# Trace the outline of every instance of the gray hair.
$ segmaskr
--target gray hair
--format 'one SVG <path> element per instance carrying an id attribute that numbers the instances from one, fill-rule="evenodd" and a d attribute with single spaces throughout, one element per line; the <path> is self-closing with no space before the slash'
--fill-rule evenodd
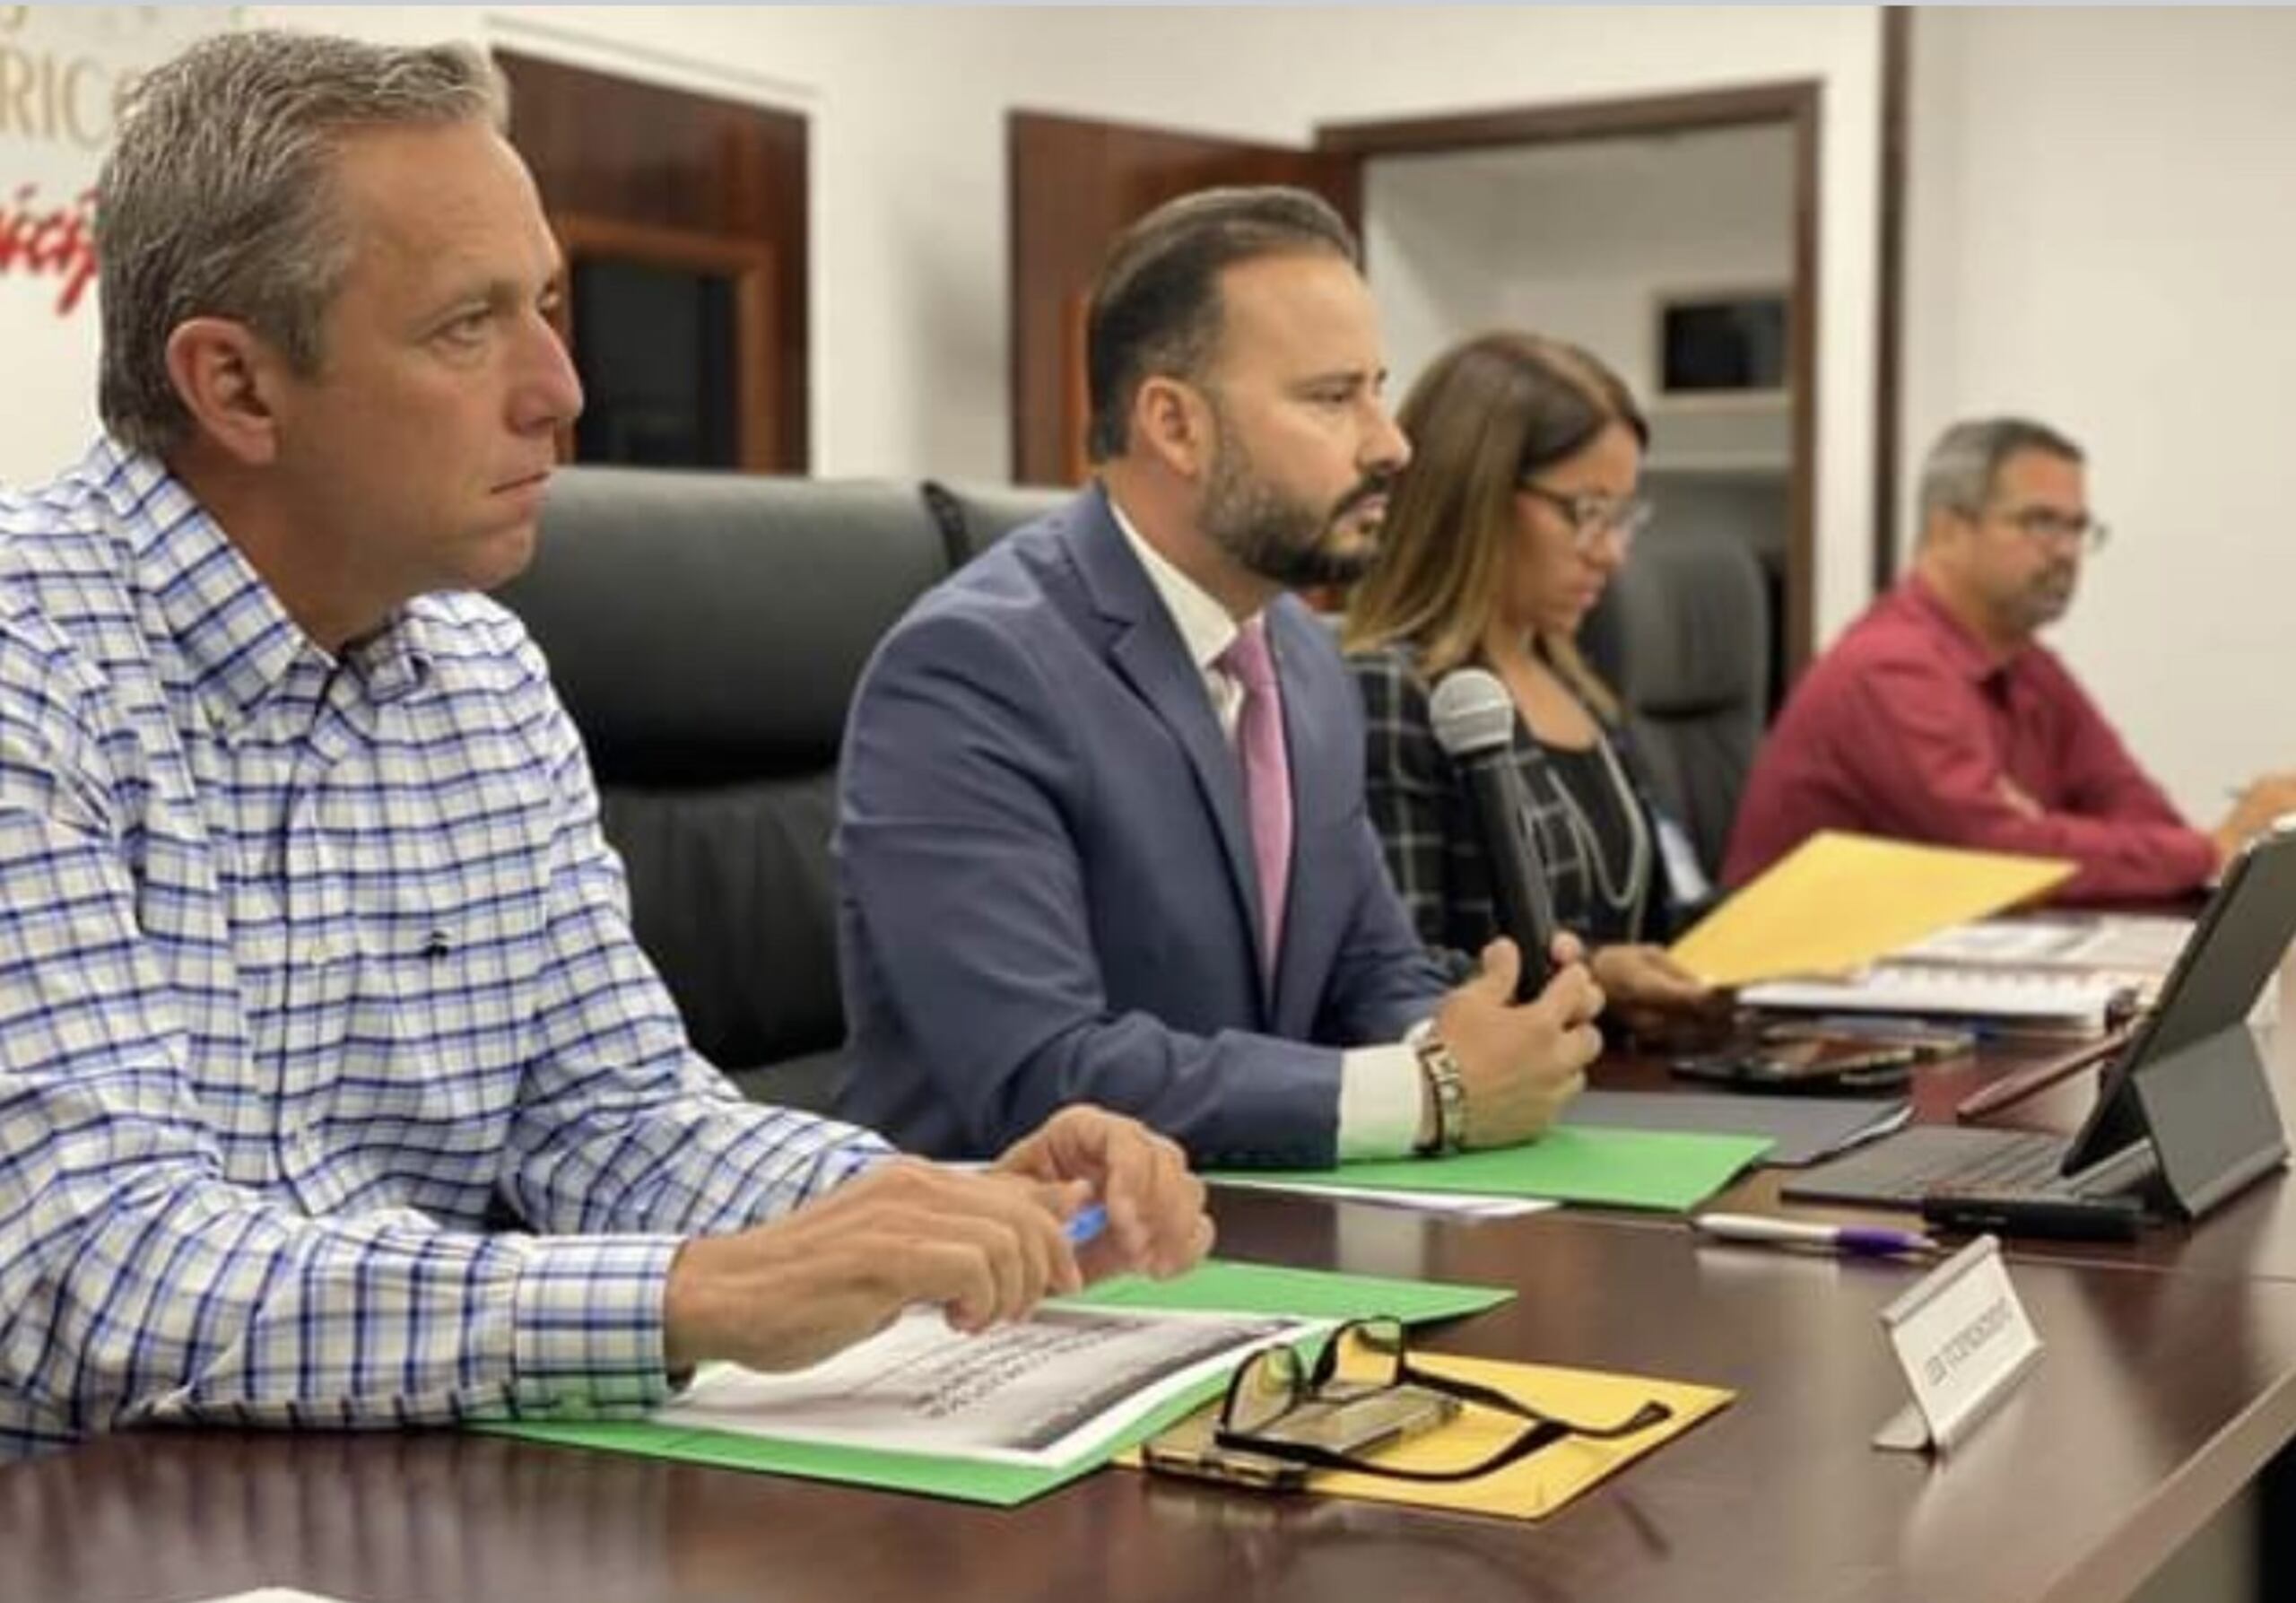
<path id="1" fill-rule="evenodd" d="M 2044 424 L 2028 419 L 2006 416 L 1959 422 L 1948 428 L 1931 449 L 1924 464 L 1918 490 L 1918 514 L 1925 534 L 1937 513 L 1948 511 L 1972 518 L 1982 510 L 1992 495 L 2001 466 L 2019 452 L 2036 451 L 2079 465 L 2085 459 L 2083 449 L 2066 436 Z"/>
<path id="2" fill-rule="evenodd" d="M 1132 224 L 1110 248 L 1092 292 L 1087 314 L 1088 450 L 1094 462 L 1118 457 L 1126 450 L 1129 414 L 1142 383 L 1152 376 L 1197 378 L 1217 344 L 1223 323 L 1218 278 L 1231 266 L 1265 257 L 1322 252 L 1357 263 L 1358 243 L 1331 205 L 1304 189 L 1271 187 L 1215 188 L 1190 193 L 1163 205 Z"/>
<path id="3" fill-rule="evenodd" d="M 98 404 L 107 430 L 128 447 L 157 454 L 182 442 L 192 421 L 167 371 L 167 341 L 185 320 L 211 315 L 242 322 L 279 350 L 298 373 L 314 374 L 321 364 L 323 318 L 350 265 L 352 244 L 335 205 L 332 169 L 338 136 L 348 129 L 484 121 L 499 131 L 507 127 L 507 95 L 498 74 L 476 49 L 457 43 L 411 49 L 282 30 L 251 30 L 206 39 L 144 77 L 133 91 L 97 186 L 97 235 L 102 328 Z"/>

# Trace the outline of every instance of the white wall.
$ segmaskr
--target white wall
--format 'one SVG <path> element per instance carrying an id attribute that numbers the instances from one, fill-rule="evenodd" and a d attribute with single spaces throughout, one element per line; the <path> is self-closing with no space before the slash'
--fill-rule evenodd
<path id="1" fill-rule="evenodd" d="M 1502 293 L 1509 276 L 1534 272 L 1535 265 L 1514 257 L 1505 211 L 1516 199 L 1512 175 L 1497 174 L 1481 154 L 1379 158 L 1366 164 L 1361 236 L 1368 274 L 1376 287 L 1390 372 L 1391 394 L 1399 401 L 1435 356 L 1462 337 L 1503 324 Z M 1551 309 L 1530 327 L 1562 334 Z"/>
<path id="2" fill-rule="evenodd" d="M 1831 628 L 1862 605 L 1868 536 L 1878 23 L 1872 8 L 1683 8 L 1619 12 L 1593 7 L 1132 8 L 559 7 L 248 7 L 251 18 L 407 39 L 460 34 L 541 52 L 552 41 L 631 74 L 798 105 L 813 117 L 814 466 L 823 475 L 928 472 L 994 479 L 1008 471 L 1004 119 L 1013 106 L 1304 144 L 1318 122 L 1400 117 L 1809 76 L 1824 82 L 1819 455 L 1820 618 Z M 84 405 L 86 374 L 44 365 L 8 412 Z M 0 429 L 0 478 L 19 479 L 50 466 L 16 454 Z"/>
<path id="3" fill-rule="evenodd" d="M 2092 501 L 2115 527 L 2111 546 L 2090 563 L 2074 610 L 2053 639 L 2139 754 L 2190 814 L 2212 822 L 2225 809 L 2224 788 L 2265 766 L 2296 767 L 2296 320 L 2287 311 L 2296 264 L 2289 155 L 2296 143 L 2296 13 L 2282 11 L 1924 11 L 1916 19 L 1904 440 L 1909 505 L 1921 451 L 1953 417 L 2014 409 L 2056 423 L 2087 448 Z"/>
<path id="4" fill-rule="evenodd" d="M 1615 367 L 1644 404 L 1654 428 L 1647 478 L 1658 509 L 1655 536 L 1680 531 L 1739 539 L 1779 565 L 1787 545 L 1789 410 L 1784 399 L 1668 400 L 1657 396 L 1656 304 L 1662 291 L 1785 286 L 1792 274 L 1792 136 L 1782 126 L 1502 150 L 1378 158 L 1368 165 L 1363 228 L 1369 270 L 1383 314 L 1395 393 L 1399 398 L 1442 349 L 1490 327 L 1525 327 L 1578 342 Z"/>

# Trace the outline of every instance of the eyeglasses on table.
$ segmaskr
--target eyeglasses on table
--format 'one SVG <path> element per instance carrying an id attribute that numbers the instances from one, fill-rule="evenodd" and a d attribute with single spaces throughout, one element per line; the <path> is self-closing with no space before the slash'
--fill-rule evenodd
<path id="1" fill-rule="evenodd" d="M 1494 1388 L 1430 1372 L 1409 1362 L 1405 1326 L 1396 1318 L 1382 1317 L 1351 1321 L 1339 1327 L 1311 1362 L 1288 1345 L 1271 1346 L 1251 1355 L 1231 1375 L 1213 1433 L 1219 1446 L 1325 1468 L 1341 1469 L 1404 1480 L 1439 1483 L 1476 1479 L 1570 1436 L 1608 1442 L 1631 1437 L 1673 1417 L 1669 1405 L 1648 1400 L 1622 1420 L 1592 1423 L 1559 1418 Z M 1312 1402 L 1344 1403 L 1408 1385 L 1485 1407 L 1522 1421 L 1524 1426 L 1501 1446 L 1465 1465 L 1422 1468 L 1384 1464 L 1374 1456 L 1379 1446 L 1349 1452 L 1273 1433 L 1281 1421 Z"/>

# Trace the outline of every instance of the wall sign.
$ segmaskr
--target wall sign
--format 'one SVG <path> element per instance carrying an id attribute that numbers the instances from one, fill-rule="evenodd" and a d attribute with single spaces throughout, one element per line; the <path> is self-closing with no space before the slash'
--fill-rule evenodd
<path id="1" fill-rule="evenodd" d="M 120 102 L 140 75 L 199 38 L 236 25 L 239 8 L 225 6 L 0 6 L 0 320 L 37 313 L 63 319 L 87 315 L 95 273 L 91 188 L 115 128 Z"/>

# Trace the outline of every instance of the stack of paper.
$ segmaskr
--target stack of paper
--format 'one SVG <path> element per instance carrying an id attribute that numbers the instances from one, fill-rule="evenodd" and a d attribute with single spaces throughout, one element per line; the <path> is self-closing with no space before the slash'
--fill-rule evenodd
<path id="1" fill-rule="evenodd" d="M 2190 919 L 2165 916 L 2115 914 L 2055 914 L 1991 919 L 1954 927 L 1935 935 L 1896 955 L 1908 960 L 1957 964 L 1985 970 L 2057 971 L 2132 990 L 2147 1006 L 2153 1000 L 2192 935 L 2194 924 Z"/>
<path id="2" fill-rule="evenodd" d="M 2055 913 L 1995 918 L 1953 926 L 1900 951 L 1900 956 L 1979 963 L 2031 964 L 2141 973 L 2165 978 L 2189 939 L 2195 925 L 2190 919 L 2154 915 Z"/>
<path id="3" fill-rule="evenodd" d="M 1929 936 L 1848 977 L 1787 980 L 1752 987 L 1742 994 L 1749 1005 L 1786 1009 L 1883 1012 L 2100 1025 L 2115 996 L 2130 991 L 2144 1004 L 2154 997 L 2193 931 L 2191 919 L 2160 916 L 2055 913 L 1995 918 L 1959 924 Z"/>
<path id="4" fill-rule="evenodd" d="M 2125 988 L 2114 979 L 2034 965 L 1973 965 L 1908 960 L 1883 962 L 1848 978 L 1784 980 L 1746 988 L 1740 996 L 1748 1006 L 1785 1010 L 1883 1013 L 1930 1017 L 1970 1017 L 2101 1026 L 2113 998 Z"/>
<path id="5" fill-rule="evenodd" d="M 1510 1218 L 1552 1209 L 1560 1205 L 1555 1200 L 1379 1187 L 1348 1187 L 1344 1198 L 1352 1203 L 1438 1214 L 1458 1219 L 1483 1220 Z M 1218 1182 L 1225 1187 L 1292 1192 L 1331 1192 L 1331 1186 L 1304 1185 L 1283 1180 L 1258 1180 L 1231 1172 L 1218 1175 Z"/>
<path id="6" fill-rule="evenodd" d="M 1297 1341 L 1325 1328 L 1318 1322 L 1278 1317 L 1047 1305 L 1023 1320 L 969 1337 L 952 1331 L 939 1308 L 913 1308 L 875 1336 L 800 1372 L 765 1373 L 730 1363 L 707 1365 L 688 1390 L 654 1416 L 665 1427 L 1055 1469 L 1110 1450 L 1127 1429 L 1267 1345 Z"/>

